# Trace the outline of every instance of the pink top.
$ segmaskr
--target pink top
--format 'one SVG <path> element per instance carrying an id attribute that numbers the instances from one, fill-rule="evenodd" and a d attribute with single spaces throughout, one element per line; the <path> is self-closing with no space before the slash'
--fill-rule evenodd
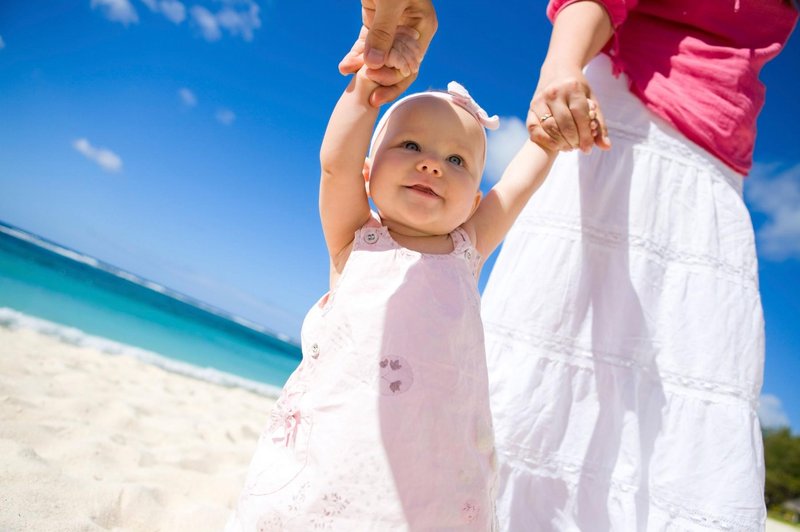
<path id="1" fill-rule="evenodd" d="M 798 9 L 779 0 L 595 0 L 607 9 L 616 33 L 604 51 L 612 57 L 616 73 L 625 72 L 630 80 L 630 89 L 651 110 L 696 143 L 742 174 L 747 174 L 751 167 L 756 131 L 756 120 L 765 100 L 765 88 L 758 77 L 762 66 L 778 54 L 791 33 L 798 19 Z M 550 0 L 547 10 L 548 17 L 554 21 L 561 8 L 580 0 Z"/>

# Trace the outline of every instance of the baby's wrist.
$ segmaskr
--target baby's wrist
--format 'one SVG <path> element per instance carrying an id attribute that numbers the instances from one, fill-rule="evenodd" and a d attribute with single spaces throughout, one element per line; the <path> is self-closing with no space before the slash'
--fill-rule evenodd
<path id="1" fill-rule="evenodd" d="M 367 67 L 364 66 L 355 73 L 355 81 L 357 90 L 363 91 L 369 95 L 373 92 L 374 89 L 380 86 L 377 82 L 372 81 L 366 74 Z"/>

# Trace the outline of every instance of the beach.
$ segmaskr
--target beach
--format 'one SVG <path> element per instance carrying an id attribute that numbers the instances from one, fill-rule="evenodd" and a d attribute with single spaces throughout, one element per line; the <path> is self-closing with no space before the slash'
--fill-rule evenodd
<path id="1" fill-rule="evenodd" d="M 0 477 L 0 531 L 66 531 L 127 530 L 136 531 L 221 530 L 236 499 L 262 427 L 274 400 L 240 388 L 231 388 L 176 374 L 128 356 L 106 354 L 94 348 L 72 345 L 62 337 L 6 325 L 0 327 Z"/>
<path id="2" fill-rule="evenodd" d="M 107 354 L 93 347 L 74 346 L 63 336 L 52 336 L 44 332 L 0 325 L 0 480 L 0 528 L 3 532 L 128 530 L 132 531 L 221 531 L 241 488 L 256 440 L 274 401 L 266 396 L 176 374 L 129 356 Z M 769 520 L 766 532 L 798 529 Z"/>

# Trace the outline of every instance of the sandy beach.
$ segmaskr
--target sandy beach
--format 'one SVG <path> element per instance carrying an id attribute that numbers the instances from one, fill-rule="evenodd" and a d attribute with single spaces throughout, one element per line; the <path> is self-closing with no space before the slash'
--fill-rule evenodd
<path id="1" fill-rule="evenodd" d="M 115 530 L 148 531 L 214 531 L 222 528 L 237 496 L 259 433 L 273 400 L 241 389 L 232 389 L 175 374 L 126 356 L 109 355 L 90 348 L 77 347 L 36 331 L 0 327 L 0 478 L 0 531 L 74 531 Z"/>
<path id="2" fill-rule="evenodd" d="M 267 397 L 174 374 L 130 357 L 109 355 L 91 348 L 78 347 L 37 331 L 0 327 L 0 477 L 3 487 L 0 493 L 0 530 L 5 532 L 130 530 L 135 531 L 221 531 L 239 492 L 256 440 L 273 402 Z M 771 520 L 767 532 L 798 530 Z"/>

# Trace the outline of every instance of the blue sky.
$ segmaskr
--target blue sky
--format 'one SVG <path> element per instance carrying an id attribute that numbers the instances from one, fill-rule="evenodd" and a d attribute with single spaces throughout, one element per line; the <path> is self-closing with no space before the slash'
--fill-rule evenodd
<path id="1" fill-rule="evenodd" d="M 356 0 L 303 3 L 296 0 L 4 0 L 0 4 L 0 219 L 295 337 L 307 308 L 327 289 L 328 264 L 317 215 L 318 148 L 330 111 L 347 81 L 336 72 L 339 58 L 349 49 L 361 23 Z M 767 325 L 767 352 L 761 419 L 770 424 L 788 424 L 800 431 L 800 302 L 800 151 L 797 147 L 798 100 L 795 92 L 800 68 L 800 42 L 795 34 L 781 56 L 765 67 L 761 77 L 768 87 L 766 105 L 760 117 L 755 169 L 745 188 L 759 243 L 761 287 Z M 490 140 L 490 153 L 505 153 L 510 139 L 517 139 L 550 32 L 543 1 L 510 0 L 491 4 L 476 0 L 436 3 L 441 25 L 413 89 L 445 86 L 452 78 L 464 84 L 489 112 L 505 118 L 503 129 Z M 495 155 L 486 174 L 495 176 L 504 159 Z"/>

